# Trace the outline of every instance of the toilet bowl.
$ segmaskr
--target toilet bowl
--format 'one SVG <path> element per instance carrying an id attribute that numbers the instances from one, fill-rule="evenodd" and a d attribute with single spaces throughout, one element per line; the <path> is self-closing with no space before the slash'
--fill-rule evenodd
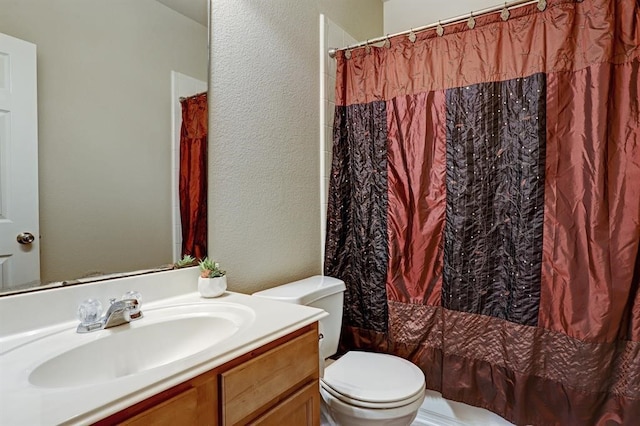
<path id="1" fill-rule="evenodd" d="M 342 425 L 372 425 L 381 424 L 393 426 L 408 426 L 414 420 L 425 397 L 425 384 L 423 372 L 410 362 L 398 357 L 384 354 L 350 351 L 326 368 L 324 376 L 321 380 L 320 392 L 323 402 L 336 423 Z"/>
<path id="2" fill-rule="evenodd" d="M 393 355 L 358 351 L 350 351 L 326 367 L 320 381 L 320 391 L 323 407 L 338 425 L 366 425 L 409 426 L 414 419 L 425 397 L 425 378 L 422 370 L 409 361 Z M 322 338 L 320 344 L 320 355 L 323 360 L 335 354 L 337 350 L 342 321 L 344 282 L 335 278 L 323 276 L 315 276 L 254 293 L 255 296 L 324 309 L 330 315 L 319 321 L 319 327 Z"/>
<path id="3" fill-rule="evenodd" d="M 416 417 L 419 409 L 424 399 L 424 394 L 421 399 L 407 405 L 399 407 L 382 409 L 362 408 L 353 405 L 345 404 L 341 401 L 333 398 L 321 387 L 320 392 L 322 399 L 322 403 L 328 411 L 334 424 L 348 426 L 369 426 L 373 425 L 398 426 L 406 426 L 410 425 Z"/>

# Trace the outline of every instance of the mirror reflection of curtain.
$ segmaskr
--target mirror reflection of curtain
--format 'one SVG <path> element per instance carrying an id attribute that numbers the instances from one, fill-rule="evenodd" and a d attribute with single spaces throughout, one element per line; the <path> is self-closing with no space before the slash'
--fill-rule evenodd
<path id="1" fill-rule="evenodd" d="M 182 236 L 182 256 L 190 255 L 198 259 L 206 257 L 207 253 L 207 145 L 208 119 L 207 94 L 203 93 L 190 97 L 181 99 L 182 115 L 182 123 L 180 141 L 179 185 L 179 193 Z"/>

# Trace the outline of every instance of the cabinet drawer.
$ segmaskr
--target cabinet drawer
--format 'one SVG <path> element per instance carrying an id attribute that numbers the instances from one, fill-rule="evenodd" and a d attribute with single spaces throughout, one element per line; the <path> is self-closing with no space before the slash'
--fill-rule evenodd
<path id="1" fill-rule="evenodd" d="M 288 397 L 297 388 L 312 380 L 318 379 L 319 362 L 317 329 L 314 329 L 288 342 L 221 374 L 222 421 L 224 425 L 246 424 L 256 414 L 262 413 Z"/>
<path id="2" fill-rule="evenodd" d="M 121 423 L 122 425 L 131 426 L 147 426 L 151 425 L 156 426 L 167 426 L 192 423 L 197 421 L 197 411 L 198 395 L 197 390 L 193 388 L 170 399 L 140 414 Z"/>
<path id="3" fill-rule="evenodd" d="M 217 375 L 211 372 L 207 372 L 189 381 L 188 387 L 180 386 L 160 393 L 99 422 L 95 426 L 112 425 L 116 424 L 131 426 L 163 426 L 186 425 L 211 426 L 218 424 L 218 412 Z M 179 388 L 183 389 L 176 393 Z"/>

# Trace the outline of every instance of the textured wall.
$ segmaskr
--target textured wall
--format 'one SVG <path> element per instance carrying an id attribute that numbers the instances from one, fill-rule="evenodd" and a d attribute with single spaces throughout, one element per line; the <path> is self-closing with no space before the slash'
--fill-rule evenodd
<path id="1" fill-rule="evenodd" d="M 319 111 L 321 103 L 320 87 L 319 14 L 324 12 L 333 20 L 335 14 L 349 22 L 343 27 L 352 34 L 371 39 L 382 32 L 382 4 L 376 0 L 320 1 L 271 0 L 259 1 L 214 0 L 212 11 L 211 74 L 210 78 L 209 253 L 227 270 L 229 289 L 248 293 L 321 272 L 321 225 Z"/>

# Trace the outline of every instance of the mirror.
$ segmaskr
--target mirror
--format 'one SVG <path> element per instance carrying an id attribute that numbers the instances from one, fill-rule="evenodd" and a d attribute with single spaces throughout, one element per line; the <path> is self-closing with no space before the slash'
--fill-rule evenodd
<path id="1" fill-rule="evenodd" d="M 174 262 L 173 231 L 175 227 L 172 177 L 176 172 L 172 165 L 175 146 L 172 140 L 172 102 L 172 70 L 203 82 L 207 80 L 208 55 L 207 0 L 0 0 L 0 32 L 35 44 L 37 49 L 39 197 L 41 283 L 77 282 L 81 278 L 166 266 Z M 24 283 L 11 283 L 10 291 L 34 287 Z"/>

